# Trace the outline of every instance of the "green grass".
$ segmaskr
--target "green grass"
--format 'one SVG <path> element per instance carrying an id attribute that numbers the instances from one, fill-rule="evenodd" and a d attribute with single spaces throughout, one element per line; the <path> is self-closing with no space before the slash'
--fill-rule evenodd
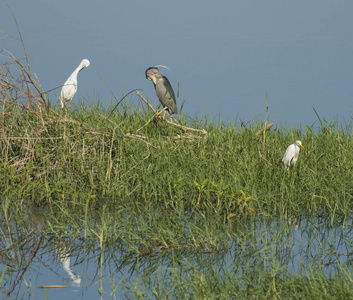
<path id="1" fill-rule="evenodd" d="M 120 110 L 108 120 L 108 112 L 98 106 L 93 109 L 83 107 L 64 116 L 54 112 L 38 114 L 12 109 L 10 114 L 2 119 L 3 138 L 0 147 L 1 154 L 0 179 L 3 196 L 31 206 L 62 205 L 74 208 L 88 205 L 92 208 L 104 205 L 118 209 L 123 203 L 133 203 L 136 208 L 148 206 L 175 209 L 181 207 L 191 212 L 199 210 L 225 215 L 234 214 L 250 214 L 272 216 L 283 214 L 332 215 L 343 216 L 351 213 L 352 205 L 353 186 L 351 182 L 353 161 L 353 141 L 351 137 L 351 128 L 340 130 L 329 124 L 315 132 L 308 127 L 304 131 L 289 129 L 266 131 L 265 140 L 254 135 L 263 126 L 257 123 L 244 127 L 234 124 L 215 123 L 208 120 L 188 120 L 188 125 L 207 131 L 207 135 L 185 131 L 156 119 L 148 122 L 153 116 L 146 112 Z M 286 147 L 297 139 L 301 139 L 305 148 L 301 151 L 297 166 L 288 174 L 281 165 L 281 159 Z M 181 123 L 186 125 L 187 119 L 180 118 Z"/>
<path id="2" fill-rule="evenodd" d="M 312 243 L 320 245 L 316 258 L 308 249 L 301 253 L 303 264 L 296 273 L 286 269 L 292 263 L 290 226 L 285 222 L 273 227 L 274 220 L 325 218 L 325 228 L 348 222 L 352 207 L 352 147 L 351 128 L 339 130 L 332 125 L 323 126 L 317 131 L 307 128 L 302 132 L 296 129 L 273 129 L 258 139 L 254 134 L 264 126 L 257 122 L 245 127 L 237 124 L 224 124 L 206 120 L 195 120 L 180 117 L 180 123 L 207 131 L 207 135 L 197 132 L 187 132 L 153 117 L 150 113 L 140 110 L 119 110 L 108 120 L 108 112 L 98 105 L 94 109 L 83 107 L 65 114 L 30 111 L 24 113 L 14 106 L 2 120 L 2 126 L 0 182 L 2 191 L 1 214 L 2 257 L 6 268 L 3 278 L 10 288 L 4 292 L 10 294 L 18 279 L 41 251 L 56 253 L 57 249 L 70 249 L 70 255 L 76 255 L 78 262 L 96 261 L 98 275 L 109 266 L 109 274 L 98 279 L 110 278 L 112 285 L 111 291 L 105 291 L 100 287 L 101 293 L 118 293 L 133 298 L 195 298 L 199 299 L 260 298 L 348 298 L 352 296 L 351 268 L 349 263 L 338 264 L 335 272 L 327 274 L 324 254 L 332 252 L 329 239 Z M 305 147 L 301 152 L 297 166 L 288 173 L 280 163 L 286 147 L 299 138 Z M 113 279 L 120 273 L 124 274 L 123 281 Z"/>

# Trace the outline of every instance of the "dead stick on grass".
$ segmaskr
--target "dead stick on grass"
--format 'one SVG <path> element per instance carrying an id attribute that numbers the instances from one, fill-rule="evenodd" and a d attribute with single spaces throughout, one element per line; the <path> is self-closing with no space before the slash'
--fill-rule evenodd
<path id="1" fill-rule="evenodd" d="M 151 147 L 159 149 L 158 148 L 158 147 L 148 142 L 143 140 L 142 138 L 146 138 L 145 137 L 137 135 L 135 135 L 127 133 L 127 134 L 123 136 L 125 137 L 135 139 L 143 142 L 147 145 L 151 146 Z"/>
<path id="2" fill-rule="evenodd" d="M 138 140 L 144 142 L 145 144 L 150 146 L 154 148 L 159 148 L 148 142 L 143 140 L 142 138 L 146 138 L 144 136 L 131 134 L 129 133 L 125 134 L 120 128 L 121 134 L 122 132 L 122 137 L 130 138 Z M 83 106 L 93 111 L 99 115 L 103 118 L 115 125 L 115 123 L 108 118 L 106 117 L 96 110 L 90 107 L 83 104 L 80 104 Z M 69 122 L 79 124 L 84 128 L 89 128 L 82 123 L 74 120 L 73 120 L 65 118 L 65 119 L 58 121 L 65 122 Z M 97 132 L 92 132 L 90 133 L 99 134 L 103 134 L 100 132 L 95 131 Z"/>
<path id="3" fill-rule="evenodd" d="M 262 129 L 256 133 L 257 138 L 258 137 L 262 134 L 267 131 L 274 125 L 273 123 L 269 123 L 264 129 Z"/>
<path id="4" fill-rule="evenodd" d="M 206 135 L 207 133 L 205 129 L 201 129 L 203 130 L 188 127 L 178 124 L 175 123 L 168 120 L 164 119 L 165 122 L 169 124 L 177 127 L 181 129 L 186 132 L 187 131 L 192 131 L 199 132 Z M 148 106 L 155 114 L 156 112 L 156 111 L 148 101 L 144 99 L 138 91 L 136 91 L 136 93 Z M 149 122 L 152 120 L 148 121 Z"/>
<path id="5" fill-rule="evenodd" d="M 22 109 L 27 111 L 27 112 L 35 114 L 39 119 L 41 117 L 40 113 L 37 112 L 23 105 L 16 102 L 11 101 L 4 99 L 0 99 L 0 102 L 5 103 L 12 104 L 17 106 Z"/>

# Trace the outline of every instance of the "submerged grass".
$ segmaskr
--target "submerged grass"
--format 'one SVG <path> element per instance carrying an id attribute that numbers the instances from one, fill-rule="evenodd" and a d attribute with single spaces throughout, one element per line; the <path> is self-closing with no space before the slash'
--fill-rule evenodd
<path id="1" fill-rule="evenodd" d="M 352 262 L 349 252 L 352 246 L 351 235 L 352 222 L 343 226 L 351 229 L 348 231 L 338 227 L 332 230 L 327 219 L 323 218 L 317 222 L 304 220 L 301 226 L 301 241 L 291 238 L 293 226 L 286 222 L 264 218 L 240 219 L 229 222 L 201 212 L 193 216 L 182 210 L 156 211 L 154 215 L 148 210 L 134 211 L 127 205 L 117 212 L 102 206 L 94 212 L 90 209 L 83 215 L 73 213 L 70 209 L 59 210 L 50 208 L 21 210 L 26 217 L 21 217 L 19 212 L 10 215 L 9 229 L 6 233 L 2 232 L 1 243 L 6 245 L 1 247 L 2 263 L 7 266 L 4 278 L 4 293 L 11 292 L 11 287 L 19 283 L 22 276 L 29 282 L 25 271 L 32 262 L 48 253 L 52 256 L 69 255 L 75 258 L 72 266 L 77 272 L 81 265 L 97 264 L 97 271 L 79 271 L 88 286 L 99 283 L 102 293 L 130 299 L 168 299 L 191 298 L 201 299 L 260 298 L 298 299 L 337 298 L 349 299 L 352 295 Z M 108 278 L 112 283 L 111 291 L 103 281 Z M 343 248 L 334 244 L 347 238 Z M 9 270 L 17 276 L 8 277 Z"/>

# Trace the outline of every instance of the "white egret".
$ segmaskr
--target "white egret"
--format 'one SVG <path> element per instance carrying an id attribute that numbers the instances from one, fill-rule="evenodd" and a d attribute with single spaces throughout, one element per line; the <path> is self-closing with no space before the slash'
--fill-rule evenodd
<path id="1" fill-rule="evenodd" d="M 299 139 L 293 144 L 289 145 L 285 152 L 285 153 L 282 160 L 283 163 L 285 168 L 289 171 L 290 166 L 293 165 L 293 167 L 296 163 L 297 162 L 300 150 L 300 147 L 304 148 L 304 147 Z"/>
<path id="2" fill-rule="evenodd" d="M 90 63 L 88 59 L 83 59 L 79 65 L 65 82 L 61 90 L 60 95 L 58 101 L 62 109 L 63 107 L 64 109 L 64 102 L 69 102 L 71 106 L 71 102 L 74 96 L 77 91 L 77 77 L 79 72 L 90 65 Z"/>

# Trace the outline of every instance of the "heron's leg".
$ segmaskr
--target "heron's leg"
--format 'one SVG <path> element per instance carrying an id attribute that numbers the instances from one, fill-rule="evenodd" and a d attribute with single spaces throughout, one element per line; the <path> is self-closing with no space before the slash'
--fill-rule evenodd
<path id="1" fill-rule="evenodd" d="M 164 107 L 162 111 L 161 109 L 161 111 L 156 113 L 156 116 L 159 117 L 160 117 L 161 113 L 164 112 L 164 116 L 160 118 L 162 118 L 164 121 L 165 117 L 165 113 L 167 109 L 167 107 Z"/>

